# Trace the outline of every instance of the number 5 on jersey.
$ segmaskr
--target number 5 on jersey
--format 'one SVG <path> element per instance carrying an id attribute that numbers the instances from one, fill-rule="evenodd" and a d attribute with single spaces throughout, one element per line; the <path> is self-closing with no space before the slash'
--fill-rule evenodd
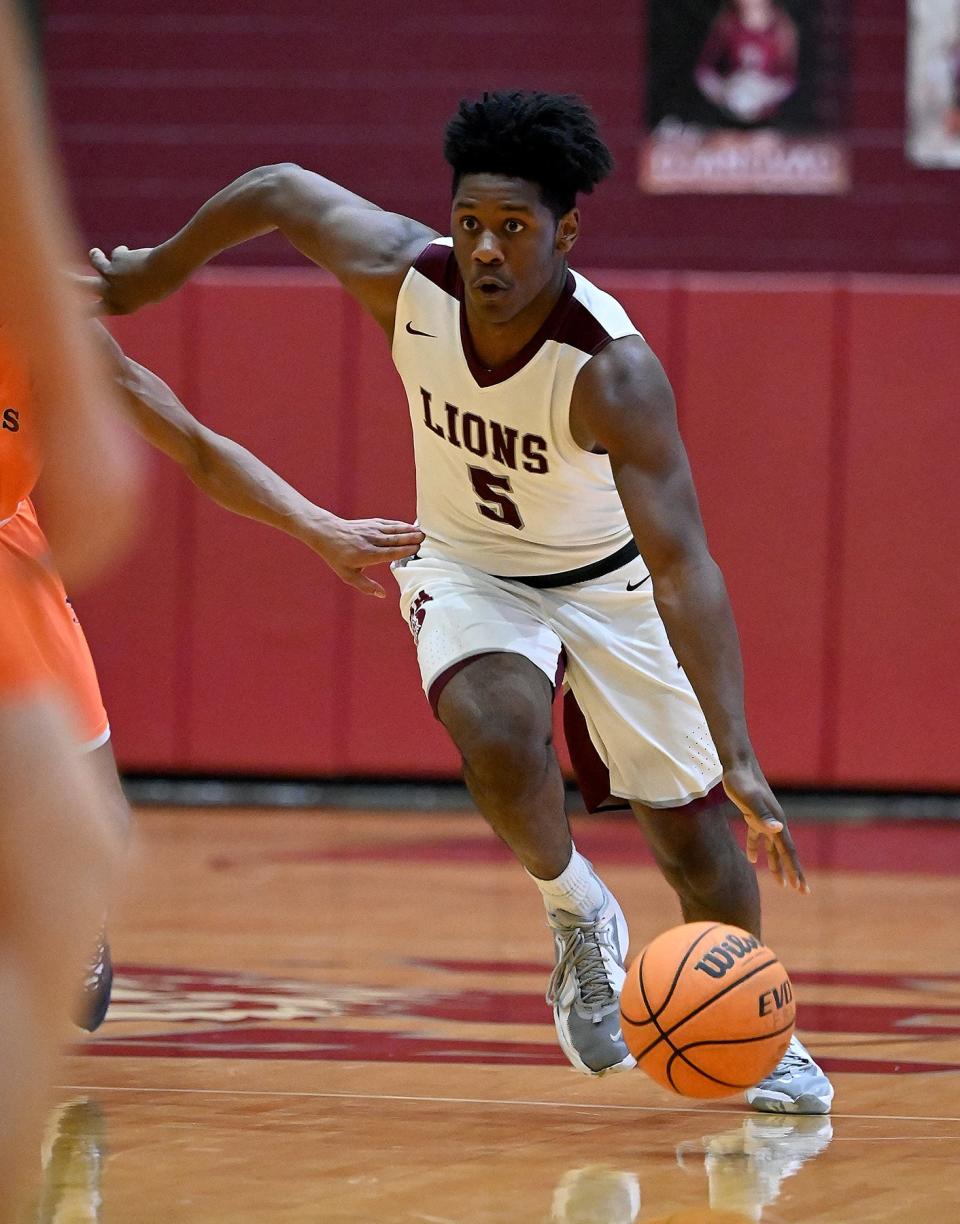
<path id="1" fill-rule="evenodd" d="M 522 531 L 524 524 L 518 508 L 515 502 L 505 495 L 513 492 L 509 477 L 496 475 L 480 467 L 467 466 L 473 488 L 480 500 L 476 503 L 480 514 L 491 520 L 508 525 Z"/>

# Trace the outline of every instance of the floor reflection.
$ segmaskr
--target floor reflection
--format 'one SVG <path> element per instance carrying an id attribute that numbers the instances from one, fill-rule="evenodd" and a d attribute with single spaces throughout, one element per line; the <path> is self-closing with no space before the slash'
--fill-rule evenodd
<path id="1" fill-rule="evenodd" d="M 555 1188 L 550 1219 L 553 1224 L 633 1224 L 639 1214 L 641 1203 L 640 1185 L 636 1174 L 616 1170 L 597 1164 L 567 1171 L 561 1178 Z"/>
<path id="2" fill-rule="evenodd" d="M 679 1210 L 668 1215 L 645 1221 L 644 1224 L 751 1224 L 754 1217 L 741 1213 L 714 1209 L 707 1206 Z"/>
<path id="3" fill-rule="evenodd" d="M 779 1198 L 783 1183 L 827 1148 L 833 1136 L 831 1120 L 825 1116 L 762 1115 L 747 1118 L 736 1128 L 680 1144 L 677 1149 L 677 1162 L 686 1172 L 698 1172 L 700 1167 L 705 1170 L 708 1182 L 710 1208 L 716 1212 L 732 1213 L 734 1217 L 753 1222 L 762 1220 L 764 1210 Z"/>
<path id="4" fill-rule="evenodd" d="M 96 1102 L 86 1098 L 78 1098 L 59 1105 L 48 1121 L 41 1154 L 43 1171 L 41 1195 L 36 1211 L 26 1219 L 41 1224 L 98 1224 L 101 1220 L 101 1180 L 105 1149 L 106 1129 L 102 1110 Z"/>

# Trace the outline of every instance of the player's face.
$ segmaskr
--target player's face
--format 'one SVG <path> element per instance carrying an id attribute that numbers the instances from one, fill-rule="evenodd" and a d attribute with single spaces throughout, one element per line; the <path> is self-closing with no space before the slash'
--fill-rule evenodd
<path id="1" fill-rule="evenodd" d="M 575 209 L 559 220 L 542 202 L 539 186 L 526 180 L 491 174 L 473 174 L 462 177 L 452 203 L 452 234 L 455 257 L 463 280 L 468 303 L 479 318 L 498 323 L 509 322 L 558 281 L 566 255 L 576 236 L 579 215 Z"/>

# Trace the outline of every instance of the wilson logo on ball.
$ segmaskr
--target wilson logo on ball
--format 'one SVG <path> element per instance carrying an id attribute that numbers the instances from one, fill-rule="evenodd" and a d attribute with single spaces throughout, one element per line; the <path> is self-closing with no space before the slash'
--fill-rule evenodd
<path id="1" fill-rule="evenodd" d="M 751 935 L 745 938 L 731 934 L 718 943 L 696 963 L 695 970 L 702 972 L 716 979 L 722 978 L 734 964 L 759 947 L 759 941 Z"/>

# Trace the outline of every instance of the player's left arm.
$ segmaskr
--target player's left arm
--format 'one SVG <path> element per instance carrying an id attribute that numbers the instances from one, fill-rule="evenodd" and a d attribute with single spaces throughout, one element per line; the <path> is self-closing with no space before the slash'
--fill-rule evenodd
<path id="1" fill-rule="evenodd" d="M 158 376 L 128 357 L 100 323 L 94 323 L 111 357 L 115 378 L 123 394 L 122 400 L 131 421 L 149 443 L 172 458 L 208 497 L 232 512 L 259 521 L 293 536 L 319 554 L 343 581 L 365 593 L 383 597 L 383 588 L 362 571 L 368 567 L 401 559 L 415 553 L 424 535 L 411 524 L 385 519 L 345 520 L 312 503 L 244 447 L 198 422 Z"/>
<path id="2" fill-rule="evenodd" d="M 651 571 L 653 595 L 674 651 L 699 700 L 723 767 L 723 785 L 748 825 L 748 857 L 755 862 L 760 839 L 765 839 L 770 870 L 801 892 L 808 891 L 784 815 L 763 774 L 750 741 L 744 709 L 742 662 L 737 632 L 722 573 L 710 554 L 686 452 L 679 434 L 673 392 L 658 360 L 640 336 L 614 340 L 583 367 L 576 382 L 571 409 L 571 424 L 576 442 L 586 450 L 603 450 L 609 454 L 616 483 L 638 547 Z"/>

